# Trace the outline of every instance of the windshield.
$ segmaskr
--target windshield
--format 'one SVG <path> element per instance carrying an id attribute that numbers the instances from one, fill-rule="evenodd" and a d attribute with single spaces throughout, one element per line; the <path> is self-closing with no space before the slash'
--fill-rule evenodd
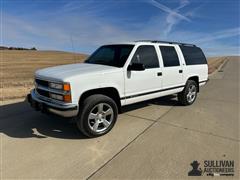
<path id="1" fill-rule="evenodd" d="M 134 46 L 135 45 L 105 45 L 96 50 L 85 62 L 85 63 L 96 64 L 106 65 L 110 66 L 119 67 L 123 67 L 128 57 Z"/>

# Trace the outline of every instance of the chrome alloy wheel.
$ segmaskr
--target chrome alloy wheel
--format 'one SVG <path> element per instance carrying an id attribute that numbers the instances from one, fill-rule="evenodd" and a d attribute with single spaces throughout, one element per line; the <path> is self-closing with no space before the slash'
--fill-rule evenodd
<path id="1" fill-rule="evenodd" d="M 189 87 L 187 95 L 187 100 L 190 104 L 191 103 L 195 100 L 197 92 L 197 89 L 195 85 L 191 84 Z"/>
<path id="2" fill-rule="evenodd" d="M 114 117 L 114 113 L 112 107 L 108 104 L 104 103 L 100 103 L 93 107 L 89 114 L 88 119 L 88 124 L 91 130 L 97 133 L 104 131 L 110 126 L 112 122 Z"/>

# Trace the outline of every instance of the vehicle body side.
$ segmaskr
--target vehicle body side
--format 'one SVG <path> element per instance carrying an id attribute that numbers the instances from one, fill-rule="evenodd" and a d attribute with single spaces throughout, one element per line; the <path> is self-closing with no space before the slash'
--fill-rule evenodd
<path id="1" fill-rule="evenodd" d="M 72 82 L 71 86 L 73 90 L 72 94 L 73 98 L 73 103 L 77 104 L 81 99 L 81 95 L 87 91 L 96 90 L 104 88 L 112 88 L 116 89 L 119 95 L 121 107 L 122 106 L 146 100 L 177 93 L 182 91 L 188 79 L 192 78 L 198 80 L 200 86 L 205 84 L 208 77 L 208 69 L 207 64 L 193 65 L 186 65 L 182 52 L 178 45 L 173 44 L 139 43 L 134 46 L 134 47 L 127 60 L 125 64 L 122 68 L 116 68 L 116 70 L 105 73 L 101 73 L 94 76 L 87 75 L 79 77 L 76 76 L 68 80 Z M 159 68 L 147 69 L 143 71 L 128 71 L 127 69 L 138 47 L 143 45 L 147 45 L 154 46 L 158 57 L 159 63 Z M 162 55 L 159 46 L 167 46 L 174 47 L 177 53 L 180 62 L 179 66 L 173 67 L 164 67 Z M 130 80 L 135 77 L 138 83 L 134 84 Z M 158 72 L 162 73 L 162 76 L 157 76 Z M 178 73 L 180 69 L 184 73 Z M 134 86 L 133 90 L 130 89 Z"/>

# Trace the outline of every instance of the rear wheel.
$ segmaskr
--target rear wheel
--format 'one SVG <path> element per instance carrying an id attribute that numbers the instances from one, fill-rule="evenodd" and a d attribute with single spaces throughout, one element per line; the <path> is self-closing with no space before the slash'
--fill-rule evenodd
<path id="1" fill-rule="evenodd" d="M 183 91 L 182 92 L 178 94 L 178 101 L 183 105 L 189 105 L 193 104 L 197 97 L 197 87 L 198 89 L 196 82 L 192 80 L 188 80 L 185 86 Z"/>
<path id="2" fill-rule="evenodd" d="M 85 99 L 83 103 L 80 108 L 79 114 L 77 118 L 77 125 L 81 132 L 87 136 L 90 137 L 95 137 L 103 135 L 109 132 L 113 127 L 116 121 L 118 113 L 118 111 L 116 103 L 110 98 L 104 95 L 99 94 L 97 95 L 92 95 Z"/>

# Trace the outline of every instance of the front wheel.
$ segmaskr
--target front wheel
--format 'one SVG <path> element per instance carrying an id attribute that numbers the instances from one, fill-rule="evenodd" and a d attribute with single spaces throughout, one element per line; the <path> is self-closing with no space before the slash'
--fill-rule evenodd
<path id="1" fill-rule="evenodd" d="M 178 100 L 181 104 L 187 106 L 185 105 L 189 105 L 193 104 L 197 97 L 197 86 L 196 82 L 192 80 L 188 80 L 185 86 L 183 91 L 182 92 L 178 94 Z"/>
<path id="2" fill-rule="evenodd" d="M 85 135 L 89 137 L 97 137 L 105 134 L 109 132 L 113 127 L 116 121 L 118 113 L 118 111 L 116 103 L 110 98 L 104 95 L 98 94 L 96 95 L 92 95 L 86 98 L 80 108 L 79 114 L 77 118 L 77 125 L 81 132 Z"/>

